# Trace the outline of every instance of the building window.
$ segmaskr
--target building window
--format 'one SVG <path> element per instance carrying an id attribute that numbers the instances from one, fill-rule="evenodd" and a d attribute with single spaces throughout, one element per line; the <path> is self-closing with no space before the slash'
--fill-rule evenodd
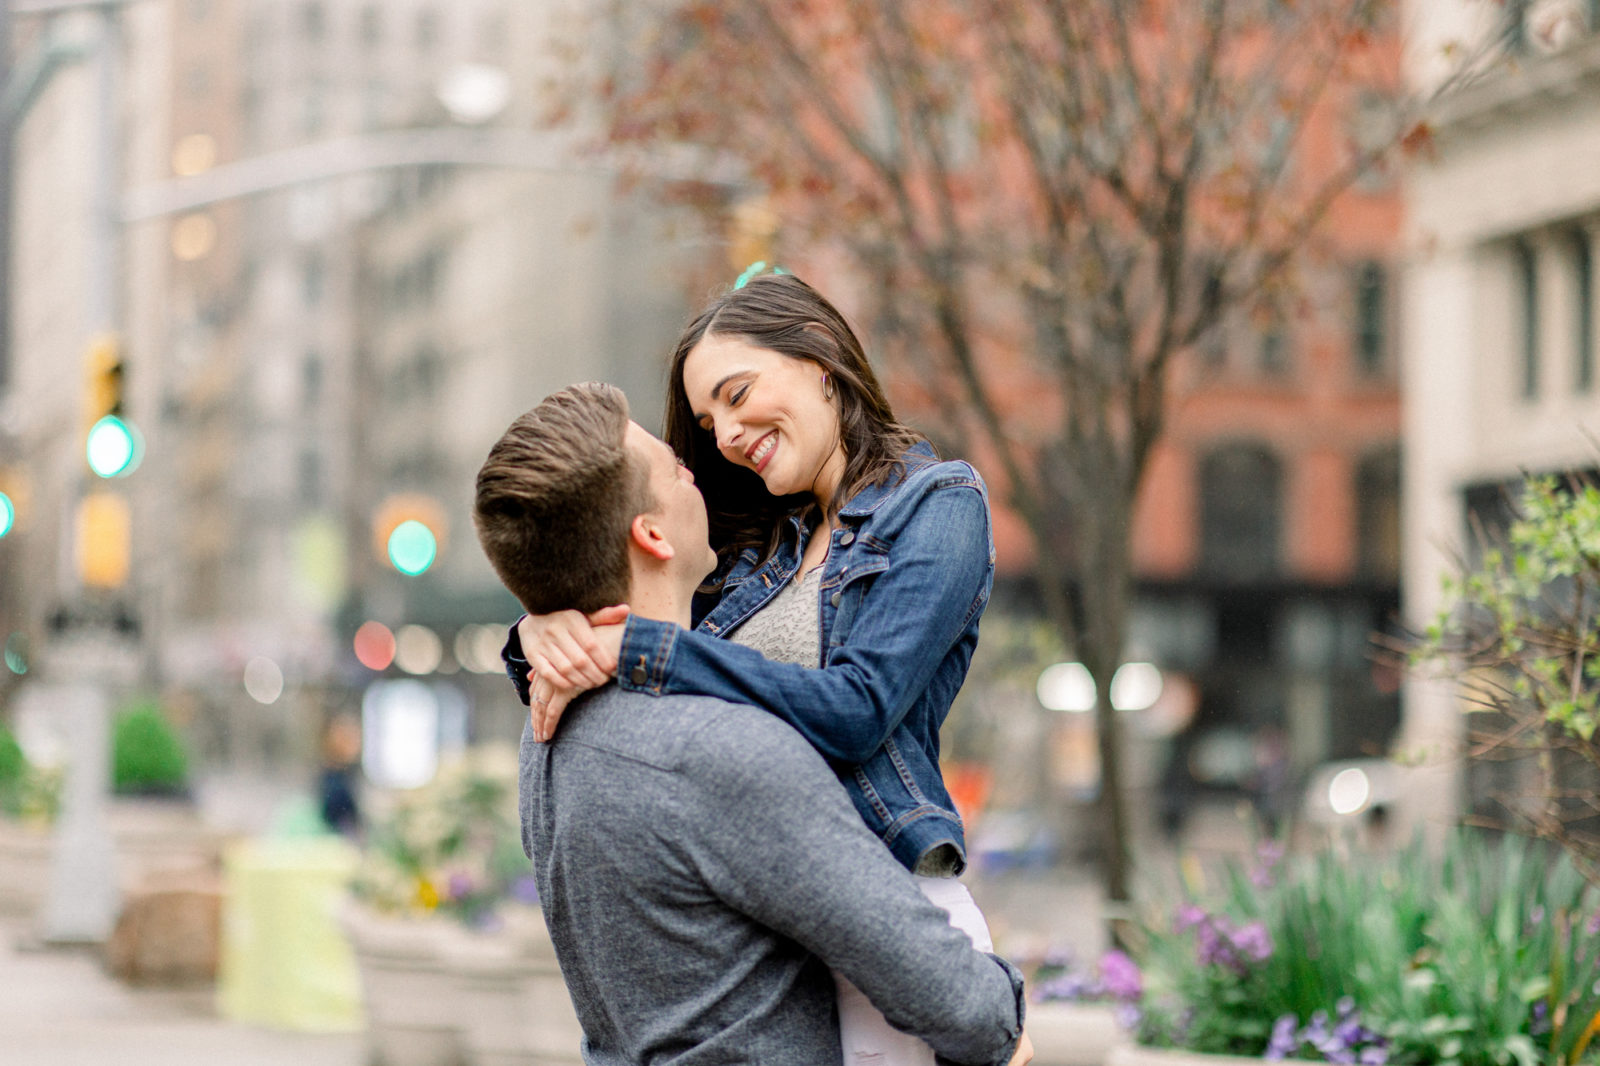
<path id="1" fill-rule="evenodd" d="M 363 45 L 370 47 L 375 46 L 381 42 L 382 36 L 382 14 L 378 6 L 374 4 L 369 4 L 361 9 L 359 25 L 360 29 L 360 38 Z"/>
<path id="2" fill-rule="evenodd" d="M 311 0 L 301 7 L 301 29 L 303 37 L 309 41 L 321 41 L 325 35 L 326 29 L 326 15 L 324 7 L 320 0 Z"/>
<path id="3" fill-rule="evenodd" d="M 1357 268 L 1354 286 L 1354 301 L 1355 323 L 1354 348 L 1359 368 L 1365 375 L 1377 375 L 1384 369 L 1385 361 L 1387 318 L 1387 273 L 1382 264 L 1367 261 Z"/>
<path id="4" fill-rule="evenodd" d="M 1540 349 L 1538 264 L 1535 250 L 1527 241 L 1517 241 L 1514 246 L 1515 272 L 1520 315 L 1521 393 L 1525 399 L 1536 399 L 1539 391 L 1539 353 Z"/>
<path id="5" fill-rule="evenodd" d="M 1274 311 L 1267 319 L 1260 334 L 1259 351 L 1259 368 L 1264 375 L 1276 377 L 1284 375 L 1289 369 L 1290 350 L 1289 329 L 1286 318 L 1279 312 Z"/>
<path id="6" fill-rule="evenodd" d="M 1201 567 L 1210 576 L 1232 580 L 1247 580 L 1271 577 L 1279 572 L 1282 481 L 1280 463 L 1266 447 L 1252 444 L 1228 445 L 1206 456 L 1201 465 Z"/>
<path id="7" fill-rule="evenodd" d="M 1592 241 L 1588 230 L 1577 228 L 1569 232 L 1569 237 L 1574 286 L 1574 384 L 1579 391 L 1589 391 L 1593 384 L 1594 372 L 1594 324 L 1595 298 Z"/>
<path id="8" fill-rule="evenodd" d="M 425 8 L 418 12 L 416 23 L 416 37 L 415 44 L 418 51 L 425 52 L 432 51 L 438 42 L 439 32 L 439 20 L 437 12 L 431 8 Z"/>
<path id="9" fill-rule="evenodd" d="M 326 281 L 326 269 L 323 257 L 319 252 L 311 252 L 306 254 L 302 262 L 302 291 L 305 304 L 309 307 L 314 307 L 320 304 L 323 299 Z"/>
<path id="10" fill-rule="evenodd" d="M 1392 582 L 1399 577 L 1401 542 L 1400 533 L 1400 455 L 1396 447 L 1366 457 L 1359 465 L 1356 474 L 1358 566 L 1363 576 Z"/>
<path id="11" fill-rule="evenodd" d="M 311 351 L 305 355 L 302 366 L 302 381 L 303 405 L 308 408 L 313 407 L 320 401 L 323 382 L 323 361 L 319 352 Z"/>
<path id="12" fill-rule="evenodd" d="M 313 505 L 320 501 L 322 494 L 322 463 L 318 453 L 310 449 L 300 452 L 297 472 L 298 494 L 302 502 Z"/>

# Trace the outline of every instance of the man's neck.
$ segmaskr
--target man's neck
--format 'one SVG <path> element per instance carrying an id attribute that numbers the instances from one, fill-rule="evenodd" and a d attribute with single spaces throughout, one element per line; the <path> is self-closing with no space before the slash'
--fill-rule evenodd
<path id="1" fill-rule="evenodd" d="M 632 574 L 632 586 L 629 600 L 630 612 L 638 617 L 674 623 L 686 628 L 691 628 L 691 608 L 693 588 L 682 588 L 682 580 L 674 575 L 658 570 L 642 571 L 636 566 Z"/>

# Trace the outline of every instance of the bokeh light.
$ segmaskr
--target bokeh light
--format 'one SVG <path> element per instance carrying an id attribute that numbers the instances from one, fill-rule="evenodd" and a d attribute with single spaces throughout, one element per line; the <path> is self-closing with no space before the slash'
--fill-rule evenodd
<path id="1" fill-rule="evenodd" d="M 370 670 L 379 671 L 385 670 L 394 661 L 396 650 L 396 637 L 388 627 L 377 621 L 368 621 L 358 628 L 354 638 L 353 647 L 357 660 Z"/>
<path id="2" fill-rule="evenodd" d="M 1042 671 L 1036 684 L 1036 693 L 1040 703 L 1049 710 L 1082 713 L 1093 710 L 1095 698 L 1094 682 L 1088 670 L 1081 662 L 1067 662 L 1050 665 Z"/>
<path id="3" fill-rule="evenodd" d="M 9 533 L 15 521 L 16 508 L 9 496 L 0 491 L 0 537 L 3 537 Z"/>
<path id="4" fill-rule="evenodd" d="M 18 675 L 25 675 L 28 670 L 27 640 L 25 635 L 19 632 L 14 632 L 7 638 L 4 648 L 4 661 L 7 668 L 11 673 Z"/>
<path id="5" fill-rule="evenodd" d="M 135 430 L 120 418 L 109 415 L 98 420 L 91 429 L 87 438 L 86 455 L 91 471 L 103 478 L 112 478 L 128 473 L 137 467 L 139 456 L 139 442 Z"/>
<path id="6" fill-rule="evenodd" d="M 430 628 L 421 625 L 410 624 L 400 627 L 395 636 L 396 643 L 394 657 L 395 665 L 408 674 L 421 675 L 430 673 L 437 669 L 442 659 L 443 647 L 441 640 Z"/>
<path id="7" fill-rule="evenodd" d="M 388 557 L 396 569 L 402 573 L 412 576 L 420 575 L 430 568 L 435 559 L 437 551 L 437 540 L 432 530 L 421 522 L 414 519 L 409 519 L 398 524 L 389 536 L 387 544 Z"/>
<path id="8" fill-rule="evenodd" d="M 252 699 L 264 705 L 269 705 L 277 701 L 283 692 L 284 678 L 281 669 L 275 661 L 262 656 L 255 656 L 248 661 L 243 671 L 243 683 L 246 691 Z"/>
<path id="9" fill-rule="evenodd" d="M 1342 770 L 1333 777 L 1328 788 L 1328 805 L 1335 814 L 1344 815 L 1355 814 L 1365 808 L 1371 796 L 1371 784 L 1366 773 L 1358 768 L 1351 767 Z"/>

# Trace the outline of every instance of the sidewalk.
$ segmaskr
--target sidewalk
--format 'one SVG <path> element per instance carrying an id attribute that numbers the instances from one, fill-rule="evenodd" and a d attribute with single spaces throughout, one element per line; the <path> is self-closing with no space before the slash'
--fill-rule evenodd
<path id="1" fill-rule="evenodd" d="M 0 1061 L 7 1066 L 344 1066 L 365 1066 L 364 1043 L 361 1034 L 317 1035 L 289 1033 L 238 1024 L 218 1018 L 210 990 L 182 991 L 131 989 L 106 974 L 95 952 L 75 949 L 34 949 L 24 946 L 29 931 L 21 922 L 0 920 Z"/>

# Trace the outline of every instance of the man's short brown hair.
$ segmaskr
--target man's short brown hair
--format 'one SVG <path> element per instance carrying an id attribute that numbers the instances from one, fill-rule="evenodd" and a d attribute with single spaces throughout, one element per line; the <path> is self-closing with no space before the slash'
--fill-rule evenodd
<path id="1" fill-rule="evenodd" d="M 632 518 L 655 507 L 644 466 L 624 445 L 630 413 L 625 395 L 613 385 L 591 382 L 568 387 L 545 398 L 540 404 L 517 419 L 493 447 L 477 476 L 474 520 L 482 547 L 500 579 L 529 613 L 544 614 L 567 608 L 587 612 L 628 600 L 630 589 L 628 538 Z"/>

